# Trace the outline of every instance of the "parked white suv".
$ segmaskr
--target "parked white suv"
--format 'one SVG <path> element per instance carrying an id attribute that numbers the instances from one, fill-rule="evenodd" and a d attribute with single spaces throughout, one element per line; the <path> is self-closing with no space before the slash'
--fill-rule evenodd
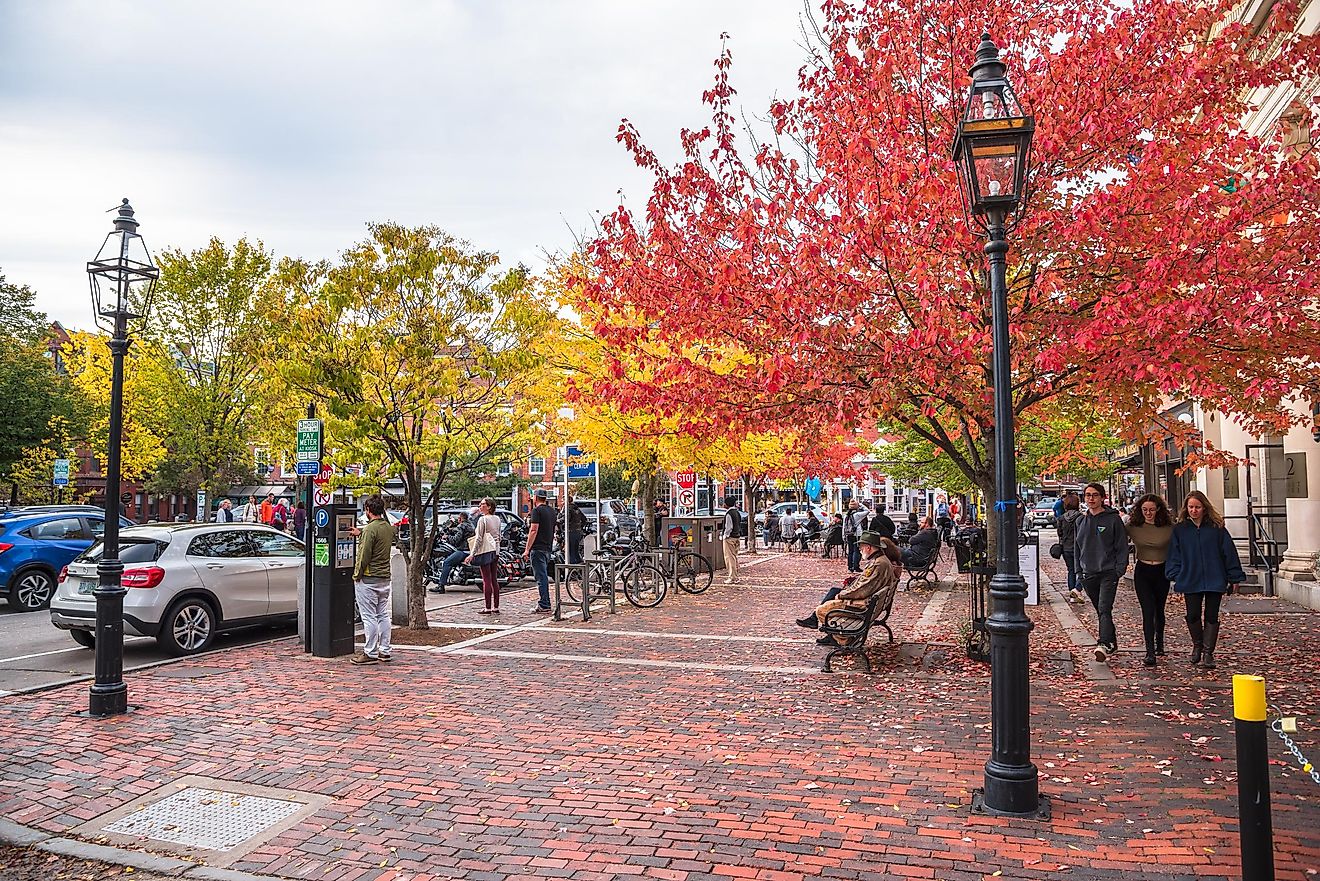
<path id="1" fill-rule="evenodd" d="M 292 536 L 263 525 L 238 523 L 131 526 L 120 533 L 120 558 L 124 565 L 124 633 L 155 637 L 165 650 L 174 654 L 192 654 L 208 649 L 216 633 L 250 626 L 296 622 L 298 592 L 304 565 L 305 546 Z M 76 642 L 91 649 L 95 644 L 97 566 L 104 548 L 99 541 L 64 568 L 49 609 L 53 626 L 68 631 Z"/>

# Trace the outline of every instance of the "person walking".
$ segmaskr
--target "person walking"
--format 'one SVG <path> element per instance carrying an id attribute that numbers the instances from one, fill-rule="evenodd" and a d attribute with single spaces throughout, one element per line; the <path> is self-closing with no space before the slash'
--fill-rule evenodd
<path id="1" fill-rule="evenodd" d="M 260 523 L 260 506 L 256 495 L 250 495 L 248 503 L 243 511 L 242 522 L 249 523 Z"/>
<path id="2" fill-rule="evenodd" d="M 479 613 L 484 614 L 499 614 L 500 589 L 497 574 L 497 558 L 500 545 L 501 527 L 500 519 L 495 513 L 496 504 L 492 498 L 482 498 L 479 507 L 479 517 L 471 543 L 470 551 L 465 562 L 479 568 L 482 580 L 484 607 Z"/>
<path id="3" fill-rule="evenodd" d="M 274 494 L 269 492 L 260 507 L 260 522 L 266 525 L 270 525 L 272 521 L 274 506 Z"/>
<path id="4" fill-rule="evenodd" d="M 1184 499 L 1178 521 L 1173 527 L 1164 571 L 1177 593 L 1183 595 L 1186 607 L 1186 620 L 1193 647 L 1190 662 L 1209 670 L 1216 668 L 1214 657 L 1220 631 L 1219 613 L 1223 594 L 1232 592 L 1245 578 L 1237 550 L 1220 514 L 1202 492 L 1193 490 Z"/>
<path id="5" fill-rule="evenodd" d="M 384 501 L 379 494 L 373 494 L 364 501 L 364 508 L 368 521 L 365 527 L 353 531 L 359 536 L 354 581 L 356 605 L 364 627 L 364 649 L 349 660 L 356 665 L 391 661 L 392 592 L 390 558 L 393 541 L 393 529 L 385 517 Z"/>
<path id="6" fill-rule="evenodd" d="M 850 499 L 848 506 L 848 511 L 844 519 L 844 537 L 847 544 L 847 568 L 849 572 L 861 573 L 861 553 L 857 538 L 864 529 L 867 514 L 856 499 Z"/>
<path id="7" fill-rule="evenodd" d="M 306 541 L 305 529 L 307 520 L 307 515 L 304 501 L 298 501 L 292 515 L 293 534 L 302 541 Z"/>
<path id="8" fill-rule="evenodd" d="M 1105 488 L 1097 482 L 1086 485 L 1083 496 L 1087 508 L 1078 520 L 1075 540 L 1076 560 L 1082 586 L 1096 611 L 1098 618 L 1098 642 L 1095 648 L 1095 660 L 1103 662 L 1118 650 L 1113 617 L 1113 608 L 1119 580 L 1126 570 L 1128 555 L 1127 535 L 1120 513 L 1105 505 Z"/>
<path id="9" fill-rule="evenodd" d="M 1055 527 L 1061 549 L 1062 558 L 1067 570 L 1068 602 L 1073 603 L 1083 602 L 1085 598 L 1083 594 L 1078 588 L 1078 578 L 1076 560 L 1076 545 L 1077 523 L 1081 516 L 1080 507 L 1080 497 L 1074 492 L 1068 492 L 1060 500 L 1062 512 L 1056 519 Z"/>
<path id="10" fill-rule="evenodd" d="M 583 544 L 586 526 L 586 516 L 581 506 L 576 504 L 575 496 L 570 495 L 570 503 L 566 513 L 568 525 L 567 545 L 565 559 L 570 563 L 581 563 Z M 657 518 L 657 528 L 660 521 Z"/>
<path id="11" fill-rule="evenodd" d="M 738 557 L 740 541 L 746 534 L 746 521 L 737 499 L 732 496 L 726 496 L 724 503 L 726 508 L 721 534 L 726 571 L 725 584 L 738 584 L 739 568 L 739 561 Z"/>
<path id="12" fill-rule="evenodd" d="M 538 603 L 533 610 L 536 614 L 546 614 L 552 611 L 549 588 L 548 573 L 558 515 L 556 509 L 547 503 L 547 493 L 543 488 L 534 492 L 534 506 L 529 518 L 530 523 L 523 558 L 529 559 L 539 592 Z M 498 585 L 496 591 L 496 606 L 498 606 Z M 570 518 L 570 537 L 572 522 Z"/>
<path id="13" fill-rule="evenodd" d="M 270 525 L 277 530 L 282 532 L 286 531 L 287 522 L 289 518 L 289 510 L 283 498 L 280 498 L 273 507 L 271 516 Z"/>
<path id="14" fill-rule="evenodd" d="M 217 509 L 215 517 L 215 522 L 220 523 L 227 523 L 234 522 L 236 518 L 232 510 L 232 502 L 228 499 L 223 499 L 220 503 Z"/>
<path id="15" fill-rule="evenodd" d="M 1164 570 L 1173 529 L 1172 522 L 1166 502 L 1159 495 L 1147 494 L 1137 500 L 1127 525 L 1128 536 L 1136 551 L 1133 579 L 1134 588 L 1141 608 L 1145 643 L 1144 665 L 1151 668 L 1157 664 L 1156 657 L 1164 655 L 1165 610 L 1169 591 L 1169 581 Z"/>

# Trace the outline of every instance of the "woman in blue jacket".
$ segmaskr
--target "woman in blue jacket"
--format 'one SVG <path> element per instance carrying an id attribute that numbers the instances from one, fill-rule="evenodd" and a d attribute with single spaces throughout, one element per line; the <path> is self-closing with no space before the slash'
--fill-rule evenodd
<path id="1" fill-rule="evenodd" d="M 1219 613 L 1222 596 L 1236 588 L 1245 578 L 1236 548 L 1221 516 L 1202 492 L 1192 490 L 1184 500 L 1178 523 L 1174 526 L 1164 573 L 1174 584 L 1174 590 L 1185 598 L 1188 629 L 1193 645 L 1191 663 L 1210 670 L 1215 667 L 1214 655 L 1220 628 Z"/>

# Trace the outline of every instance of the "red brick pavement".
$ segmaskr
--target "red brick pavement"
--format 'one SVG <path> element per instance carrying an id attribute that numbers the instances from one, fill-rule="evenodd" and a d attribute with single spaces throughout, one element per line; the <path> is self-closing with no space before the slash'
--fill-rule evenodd
<path id="1" fill-rule="evenodd" d="M 332 804 L 240 858 L 233 868 L 287 877 L 385 881 L 451 878 L 699 879 L 914 878 L 1228 878 L 1238 874 L 1228 666 L 1215 678 L 1164 668 L 1149 676 L 1120 663 L 1115 679 L 1101 683 L 1051 662 L 1072 643 L 1048 605 L 1033 609 L 1034 753 L 1054 814 L 1047 823 L 970 816 L 968 806 L 989 749 L 987 670 L 962 659 L 954 644 L 967 601 L 965 590 L 900 592 L 892 619 L 900 641 L 924 628 L 917 645 L 876 645 L 877 676 L 814 674 L 822 653 L 791 620 L 844 572 L 839 561 L 763 556 L 734 588 L 717 583 L 706 595 L 670 597 L 659 608 L 598 615 L 587 625 L 506 612 L 500 623 L 514 625 L 486 642 L 437 650 L 398 650 L 393 664 L 364 668 L 310 658 L 289 642 L 201 657 L 178 666 L 213 674 L 187 680 L 144 671 L 129 678 L 134 714 L 96 723 L 71 715 L 85 703 L 84 687 L 0 699 L 0 734 L 9 755 L 0 777 L 0 817 L 62 832 L 188 774 L 329 795 Z M 1278 878 L 1311 880 L 1320 862 L 1320 788 L 1292 768 L 1278 764 L 1273 777 Z M 1280 669 L 1271 689 L 1314 694 L 1315 664 Z M 1320 615 L 1288 616 L 1293 642 L 1314 644 Z M 446 622 L 491 623 L 468 605 L 440 612 Z M 1313 733 L 1298 741 L 1312 756 L 1320 750 Z"/>

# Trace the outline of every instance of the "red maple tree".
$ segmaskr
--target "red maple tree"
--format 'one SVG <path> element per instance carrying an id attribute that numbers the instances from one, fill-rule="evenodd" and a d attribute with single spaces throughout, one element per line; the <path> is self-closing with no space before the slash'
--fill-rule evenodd
<path id="1" fill-rule="evenodd" d="M 1029 209 L 1009 240 L 1014 410 L 1023 422 L 1080 401 L 1115 419 L 1128 435 L 1141 434 L 1167 394 L 1191 397 L 1260 425 L 1286 422 L 1290 395 L 1318 391 L 1314 366 L 1320 359 L 1320 169 L 1314 149 L 1283 155 L 1278 144 L 1250 137 L 1240 128 L 1251 88 L 1315 77 L 1320 61 L 1318 40 L 1224 25 L 1233 0 L 1190 5 L 1179 0 L 1070 0 L 1024 7 L 827 0 L 816 19 L 816 54 L 801 71 L 798 97 L 771 105 L 767 130 L 745 129 L 735 114 L 729 50 L 717 58 L 709 126 L 681 132 L 682 160 L 670 168 L 625 119 L 618 138 L 656 179 L 642 218 L 622 206 L 605 217 L 588 247 L 580 289 L 603 317 L 595 328 L 622 366 L 598 390 L 628 405 L 700 414 L 693 424 L 761 429 L 813 420 L 846 426 L 872 420 L 901 425 L 935 445 L 987 493 L 993 489 L 990 318 L 980 237 L 964 218 L 950 147 L 967 92 L 967 70 L 983 29 L 1000 43 L 1017 93 L 1036 120 Z"/>

